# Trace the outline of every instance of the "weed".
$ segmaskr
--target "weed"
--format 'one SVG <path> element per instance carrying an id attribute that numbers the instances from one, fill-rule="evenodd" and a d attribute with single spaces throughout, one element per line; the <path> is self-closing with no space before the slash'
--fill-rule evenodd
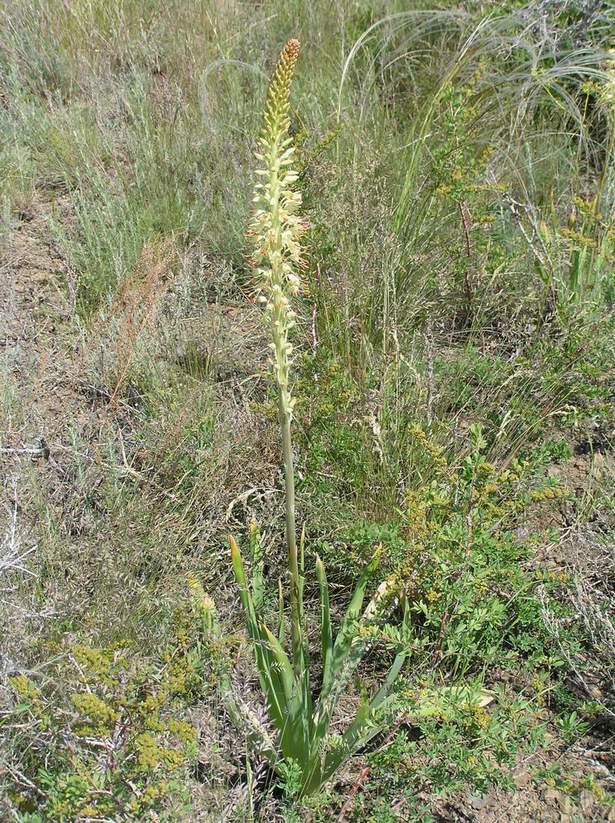
<path id="1" fill-rule="evenodd" d="M 65 685 L 65 703 L 59 707 L 45 682 L 40 686 L 24 675 L 17 675 L 9 681 L 14 698 L 11 710 L 3 719 L 4 731 L 11 736 L 22 766 L 37 782 L 17 781 L 12 800 L 22 815 L 39 809 L 50 820 L 69 820 L 78 817 L 104 816 L 122 820 L 151 815 L 173 794 L 179 803 L 186 803 L 181 784 L 196 751 L 195 729 L 177 710 L 180 705 L 198 697 L 202 682 L 197 656 L 185 628 L 193 633 L 190 611 L 187 622 L 178 611 L 175 643 L 166 650 L 157 669 L 137 656 L 132 648 L 119 646 L 103 649 L 87 646 L 76 646 L 64 651 L 71 663 L 71 678 Z M 28 747 L 24 729 L 37 728 L 37 744 Z"/>

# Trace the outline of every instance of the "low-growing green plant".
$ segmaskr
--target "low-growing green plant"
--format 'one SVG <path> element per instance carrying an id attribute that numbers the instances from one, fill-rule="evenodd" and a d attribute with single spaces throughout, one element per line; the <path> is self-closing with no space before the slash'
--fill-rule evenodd
<path id="1" fill-rule="evenodd" d="M 412 823 L 423 823 L 437 819 L 424 799 L 427 787 L 442 798 L 455 797 L 468 790 L 485 795 L 494 784 L 511 790 L 514 786 L 509 769 L 521 751 L 530 751 L 545 741 L 545 727 L 541 706 L 535 701 L 498 694 L 496 701 L 486 707 L 485 700 L 464 702 L 456 698 L 448 702 L 440 701 L 431 712 L 415 717 L 411 728 L 404 726 L 396 730 L 388 746 L 367 755 L 370 772 L 370 790 L 356 798 L 351 821 L 407 820 Z M 387 818 L 386 813 L 394 804 L 396 815 Z"/>
<path id="2" fill-rule="evenodd" d="M 36 819 L 27 815 L 39 811 L 45 820 L 66 821 L 88 818 L 121 820 L 150 819 L 173 799 L 180 804 L 186 804 L 185 780 L 190 762 L 196 757 L 196 729 L 184 716 L 185 706 L 201 694 L 200 634 L 191 608 L 177 609 L 172 642 L 162 653 L 157 665 L 140 658 L 133 648 L 119 646 L 100 648 L 82 644 L 67 649 L 72 669 L 65 672 L 65 695 L 54 694 L 48 683 L 39 683 L 21 673 L 9 679 L 13 706 L 2 718 L 3 731 L 12 741 L 21 766 L 33 781 L 14 773 L 10 799 L 24 820 Z M 37 729 L 31 740 L 26 730 Z"/>

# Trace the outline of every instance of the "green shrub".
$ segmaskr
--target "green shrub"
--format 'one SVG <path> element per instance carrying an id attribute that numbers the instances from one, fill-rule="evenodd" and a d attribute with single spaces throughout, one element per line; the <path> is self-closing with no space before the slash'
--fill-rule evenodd
<path id="1" fill-rule="evenodd" d="M 49 821 L 69 821 L 83 817 L 103 817 L 117 820 L 152 819 L 171 803 L 181 806 L 189 802 L 184 783 L 196 756 L 196 729 L 185 717 L 185 707 L 195 702 L 203 692 L 203 673 L 196 613 L 188 605 L 176 612 L 174 633 L 162 657 L 156 662 L 143 658 L 135 647 L 115 646 L 106 649 L 78 644 L 62 651 L 61 659 L 70 660 L 71 667 L 62 666 L 62 694 L 54 693 L 53 682 L 46 677 L 39 687 L 32 679 L 20 673 L 8 681 L 15 701 L 3 724 L 12 741 L 18 762 L 32 780 L 22 781 L 17 774 L 10 793 L 13 804 L 26 821 L 29 813 L 39 812 Z M 23 731 L 36 729 L 35 740 Z"/>

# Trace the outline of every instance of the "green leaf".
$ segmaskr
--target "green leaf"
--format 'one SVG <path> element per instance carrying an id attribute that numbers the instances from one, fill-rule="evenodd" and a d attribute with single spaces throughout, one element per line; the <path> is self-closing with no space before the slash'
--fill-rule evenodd
<path id="1" fill-rule="evenodd" d="M 292 665 L 287 655 L 278 640 L 263 623 L 261 629 L 263 639 L 267 644 L 273 656 L 273 664 L 277 666 L 281 681 L 284 688 L 286 706 L 288 707 L 293 700 L 294 696 L 294 677 Z"/>
<path id="2" fill-rule="evenodd" d="M 321 614 L 321 661 L 323 670 L 322 681 L 323 687 L 330 682 L 333 645 L 332 629 L 330 617 L 330 608 L 328 584 L 325 569 L 321 559 L 317 555 L 316 562 L 316 571 L 320 588 Z"/>
<path id="3" fill-rule="evenodd" d="M 408 649 L 401 649 L 397 654 L 385 680 L 376 694 L 369 703 L 373 710 L 379 708 L 387 697 L 390 690 L 393 686 L 409 653 Z M 402 624 L 403 629 L 408 633 L 410 629 L 410 614 L 409 603 L 405 597 L 403 603 L 404 608 Z"/>
<path id="4" fill-rule="evenodd" d="M 278 636 L 279 643 L 283 645 L 285 641 L 285 626 L 284 603 L 284 597 L 283 588 L 281 580 L 278 580 L 278 599 L 279 613 Z"/>
<path id="5" fill-rule="evenodd" d="M 271 720 L 278 730 L 282 728 L 285 722 L 288 710 L 287 699 L 287 688 L 284 677 L 280 669 L 269 645 L 268 631 L 265 626 L 260 626 L 260 635 L 258 641 L 254 643 L 254 650 L 260 684 L 267 700 Z"/>
<path id="6" fill-rule="evenodd" d="M 336 682 L 340 683 L 359 662 L 364 652 L 367 641 L 360 639 L 354 643 L 357 637 L 356 631 L 358 619 L 360 615 L 368 582 L 379 561 L 377 556 L 367 567 L 361 576 L 348 606 L 333 647 L 331 661 L 329 690 L 333 688 Z M 323 692 L 327 695 L 327 690 L 323 685 Z"/>
<path id="7" fill-rule="evenodd" d="M 258 639 L 259 635 L 258 624 L 256 617 L 256 613 L 249 590 L 240 552 L 237 542 L 231 534 L 229 540 L 233 572 L 237 582 L 239 589 L 240 598 L 245 612 L 250 636 L 255 643 Z"/>
<path id="8" fill-rule="evenodd" d="M 379 559 L 376 555 L 364 570 L 359 580 L 347 609 L 346 614 L 342 626 L 355 622 L 358 618 L 360 614 L 364 599 L 367 585 L 373 573 L 379 564 Z"/>
<path id="9" fill-rule="evenodd" d="M 275 673 L 279 673 L 284 690 L 285 696 L 284 715 L 276 725 L 278 729 L 280 746 L 285 758 L 292 758 L 305 765 L 309 761 L 313 734 L 312 703 L 309 688 L 309 681 L 308 672 L 304 671 L 298 680 L 295 676 L 290 660 L 276 638 L 265 626 L 262 627 L 274 659 Z"/>

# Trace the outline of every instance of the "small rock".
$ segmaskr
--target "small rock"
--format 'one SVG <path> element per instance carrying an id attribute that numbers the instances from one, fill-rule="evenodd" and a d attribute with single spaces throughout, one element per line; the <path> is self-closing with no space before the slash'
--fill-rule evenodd
<path id="1" fill-rule="evenodd" d="M 582 812 L 586 815 L 589 813 L 593 804 L 593 796 L 591 792 L 586 789 L 584 789 L 581 793 L 579 800 L 579 802 Z"/>
<path id="2" fill-rule="evenodd" d="M 518 788 L 524 788 L 530 784 L 531 780 L 531 775 L 527 769 L 520 768 L 515 771 L 513 775 L 515 783 Z"/>
<path id="3" fill-rule="evenodd" d="M 472 807 L 476 810 L 481 810 L 485 806 L 487 802 L 487 798 L 479 796 L 473 796 L 470 800 Z"/>
<path id="4" fill-rule="evenodd" d="M 565 795 L 560 795 L 559 800 L 559 807 L 561 811 L 563 816 L 569 817 L 571 820 L 574 810 L 574 805 L 569 797 Z"/>

